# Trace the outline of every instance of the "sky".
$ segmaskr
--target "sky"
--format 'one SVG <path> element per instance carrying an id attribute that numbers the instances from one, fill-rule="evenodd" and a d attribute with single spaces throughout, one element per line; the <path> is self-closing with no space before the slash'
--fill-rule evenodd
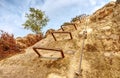
<path id="1" fill-rule="evenodd" d="M 107 3 L 114 0 L 0 0 L 0 30 L 3 30 L 7 32 L 15 35 L 15 37 L 24 36 L 28 34 L 29 33 L 33 33 L 29 30 L 24 29 L 22 25 L 26 20 L 25 14 L 28 13 L 29 13 L 29 8 L 31 7 L 35 8 L 40 9 L 43 11 L 45 11 L 45 13 L 48 17 L 50 20 L 47 25 L 47 26 L 43 28 L 42 32 L 44 32 L 44 33 L 49 29 L 59 29 L 61 25 L 65 22 L 70 22 L 72 18 L 78 15 L 85 14 L 89 14 L 89 15 L 96 11 L 98 9 L 105 5 Z"/>

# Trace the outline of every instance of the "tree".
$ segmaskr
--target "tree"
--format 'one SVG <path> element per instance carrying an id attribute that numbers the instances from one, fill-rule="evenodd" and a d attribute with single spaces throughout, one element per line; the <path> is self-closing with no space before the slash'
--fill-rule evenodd
<path id="1" fill-rule="evenodd" d="M 27 19 L 25 23 L 23 24 L 24 28 L 24 29 L 28 29 L 33 30 L 31 31 L 37 33 L 37 34 L 41 32 L 42 28 L 47 25 L 47 23 L 49 20 L 47 16 L 46 17 L 45 13 L 38 9 L 32 8 L 30 8 L 29 12 L 30 10 L 30 14 L 27 13 L 26 15 Z"/>

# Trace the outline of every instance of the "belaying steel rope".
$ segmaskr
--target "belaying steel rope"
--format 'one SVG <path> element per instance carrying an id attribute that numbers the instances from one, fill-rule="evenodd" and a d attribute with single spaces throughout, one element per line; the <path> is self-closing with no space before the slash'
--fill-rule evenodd
<path id="1" fill-rule="evenodd" d="M 85 42 L 85 40 L 87 37 L 87 24 L 88 20 L 87 17 L 85 18 L 86 22 L 84 28 L 83 35 L 83 39 L 81 51 L 80 58 L 80 59 L 79 63 L 80 61 L 79 66 L 78 72 L 74 73 L 78 76 L 74 78 L 79 78 L 77 77 L 81 76 L 81 67 L 83 54 Z"/>

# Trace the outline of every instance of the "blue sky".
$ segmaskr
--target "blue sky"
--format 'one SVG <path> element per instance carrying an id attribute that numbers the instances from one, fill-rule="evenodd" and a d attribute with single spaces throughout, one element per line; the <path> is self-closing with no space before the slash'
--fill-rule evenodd
<path id="1" fill-rule="evenodd" d="M 24 36 L 29 33 L 33 33 L 29 30 L 25 30 L 22 25 L 25 21 L 26 19 L 24 14 L 29 12 L 29 8 L 32 7 L 40 9 L 43 11 L 45 11 L 45 13 L 49 18 L 50 20 L 48 24 L 44 29 L 43 27 L 43 32 L 44 32 L 48 29 L 52 28 L 54 29 L 58 29 L 64 22 L 68 22 L 74 17 L 77 15 L 84 14 L 82 13 L 91 14 L 96 10 L 100 8 L 107 3 L 111 1 L 112 0 L 0 0 L 0 29 L 1 29 L 7 32 L 11 33 L 15 35 L 15 37 L 22 36 Z"/>

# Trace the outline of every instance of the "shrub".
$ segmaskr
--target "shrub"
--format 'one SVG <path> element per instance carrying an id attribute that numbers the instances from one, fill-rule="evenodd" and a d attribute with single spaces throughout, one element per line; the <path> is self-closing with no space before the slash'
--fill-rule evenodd
<path id="1" fill-rule="evenodd" d="M 84 14 L 80 14 L 82 15 L 77 16 L 74 18 L 72 18 L 71 22 L 74 22 L 78 20 L 80 21 L 86 18 L 88 15 Z"/>
<path id="2" fill-rule="evenodd" d="M 20 50 L 18 45 L 17 45 L 13 34 L 10 34 L 1 30 L 0 29 L 1 34 L 0 35 L 0 59 L 2 56 L 2 58 L 14 53 L 21 51 Z"/>

